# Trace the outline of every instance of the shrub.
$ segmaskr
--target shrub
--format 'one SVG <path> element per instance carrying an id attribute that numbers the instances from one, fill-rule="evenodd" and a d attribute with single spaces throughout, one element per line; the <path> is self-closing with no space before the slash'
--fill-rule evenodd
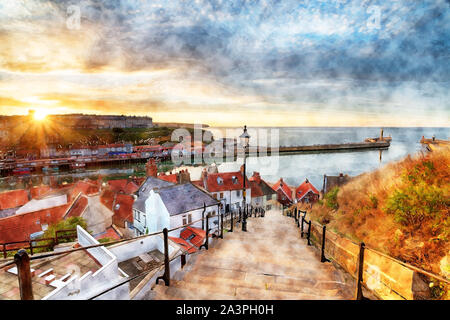
<path id="1" fill-rule="evenodd" d="M 324 196 L 325 202 L 327 207 L 331 209 L 338 209 L 339 206 L 337 200 L 337 195 L 339 191 L 339 187 L 334 187 Z"/>

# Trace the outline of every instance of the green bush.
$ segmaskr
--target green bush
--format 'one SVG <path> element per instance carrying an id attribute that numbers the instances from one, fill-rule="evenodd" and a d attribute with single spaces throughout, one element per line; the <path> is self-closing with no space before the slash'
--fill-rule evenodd
<path id="1" fill-rule="evenodd" d="M 422 182 L 421 184 L 410 185 L 395 191 L 392 195 L 388 197 L 385 208 L 384 208 L 387 213 L 394 214 L 396 221 L 406 225 L 415 225 L 416 227 L 420 227 L 420 223 L 425 220 L 434 218 L 441 208 L 447 204 L 442 190 L 434 186 Z"/>
<path id="2" fill-rule="evenodd" d="M 337 200 L 337 195 L 339 191 L 339 187 L 334 187 L 324 196 L 325 202 L 327 207 L 331 209 L 338 209 L 339 206 Z"/>

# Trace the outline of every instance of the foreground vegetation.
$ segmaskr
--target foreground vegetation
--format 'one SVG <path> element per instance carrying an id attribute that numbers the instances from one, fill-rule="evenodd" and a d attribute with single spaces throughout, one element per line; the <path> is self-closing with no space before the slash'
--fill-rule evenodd
<path id="1" fill-rule="evenodd" d="M 409 157 L 399 162 L 390 164 L 374 172 L 361 175 L 342 187 L 333 189 L 312 208 L 312 217 L 336 231 L 358 241 L 363 241 L 368 245 L 403 261 L 445 277 L 450 278 L 450 263 L 449 259 L 450 245 L 450 149 L 446 148 L 427 154 L 420 154 L 414 157 Z M 435 298 L 441 298 L 446 294 L 441 283 L 430 283 L 432 293 Z"/>

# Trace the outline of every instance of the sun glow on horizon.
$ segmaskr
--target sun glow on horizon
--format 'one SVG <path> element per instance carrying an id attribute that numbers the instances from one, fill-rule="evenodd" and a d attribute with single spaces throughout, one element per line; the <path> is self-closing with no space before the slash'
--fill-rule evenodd
<path id="1" fill-rule="evenodd" d="M 48 112 L 46 110 L 42 109 L 38 109 L 34 111 L 33 116 L 34 120 L 39 121 L 44 121 L 46 119 Z"/>

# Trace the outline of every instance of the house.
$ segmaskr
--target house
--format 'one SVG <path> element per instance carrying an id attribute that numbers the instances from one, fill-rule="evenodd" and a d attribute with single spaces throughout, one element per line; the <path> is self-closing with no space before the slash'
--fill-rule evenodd
<path id="1" fill-rule="evenodd" d="M 325 194 L 335 187 L 339 187 L 345 184 L 354 178 L 346 174 L 341 173 L 337 176 L 330 176 L 324 175 L 322 192 Z"/>
<path id="2" fill-rule="evenodd" d="M 266 210 L 270 210 L 275 203 L 277 199 L 277 194 L 260 176 L 259 172 L 254 172 L 252 177 L 249 178 L 251 186 L 252 205 L 255 206 L 264 208 Z"/>
<path id="3" fill-rule="evenodd" d="M 164 273 L 164 267 L 161 263 L 164 259 L 164 241 L 162 235 L 157 235 L 131 240 L 106 247 L 100 246 L 53 257 L 44 262 L 40 260 L 31 260 L 31 267 L 34 271 L 31 278 L 34 300 L 86 300 L 100 294 L 95 300 L 139 300 L 144 298 L 154 284 L 157 278 Z M 20 299 L 20 292 L 16 271 L 12 268 L 0 273 L 0 287 L 4 287 L 8 284 L 8 290 L 0 290 L 0 299 Z M 168 246 L 169 258 L 172 262 L 170 266 L 171 278 L 181 267 L 180 258 L 174 259 L 187 251 L 169 237 Z M 65 249 L 90 246 L 99 244 L 98 240 L 81 227 L 77 225 L 77 243 Z M 138 277 L 142 272 L 147 272 L 145 277 Z M 115 237 L 113 233 L 104 233 L 110 237 Z M 129 281 L 133 277 L 137 277 L 135 280 Z M 191 256 L 187 255 L 186 260 Z"/>
<path id="4" fill-rule="evenodd" d="M 240 208 L 243 208 L 244 197 L 243 192 L 244 184 L 243 165 L 240 171 L 219 173 L 210 173 L 205 169 L 203 169 L 200 180 L 193 183 L 207 191 L 216 199 L 221 202 L 221 212 L 227 213 Z M 246 176 L 245 180 L 246 192 L 246 204 L 250 206 L 252 197 L 251 192 L 251 186 L 249 181 Z"/>
<path id="5" fill-rule="evenodd" d="M 160 231 L 166 228 L 170 229 L 185 225 L 200 219 L 208 215 L 212 217 L 216 216 L 219 210 L 219 202 L 204 190 L 191 183 L 172 185 L 166 187 L 149 189 L 149 192 L 141 193 L 133 205 L 135 234 L 140 235 Z M 173 237 L 180 237 L 180 229 L 170 234 Z M 204 224 L 200 221 L 190 226 L 200 228 Z M 213 221 L 210 221 L 210 229 L 217 223 L 217 218 Z"/>
<path id="6" fill-rule="evenodd" d="M 25 204 L 15 210 L 14 214 L 0 219 L 0 243 L 4 243 L 16 241 L 26 241 L 33 239 L 42 235 L 49 225 L 55 224 L 62 220 L 72 216 L 81 216 L 87 219 L 88 227 L 98 232 L 105 231 L 101 229 L 111 225 L 99 218 L 104 212 L 99 210 L 95 203 L 95 197 L 99 195 L 99 187 L 94 183 L 86 181 L 78 181 L 78 182 L 50 192 L 26 202 Z M 88 203 L 91 207 L 88 210 Z"/>
<path id="7" fill-rule="evenodd" d="M 277 192 L 277 201 L 284 206 L 289 206 L 293 204 L 294 202 L 293 191 L 291 187 L 287 184 L 284 182 L 282 178 L 280 178 L 272 187 L 273 190 Z"/>
<path id="8" fill-rule="evenodd" d="M 134 221 L 133 220 L 133 206 L 135 199 L 134 195 L 123 194 L 114 192 L 113 190 L 108 189 L 104 191 L 100 197 L 100 200 L 103 206 L 107 208 L 112 214 L 112 225 L 118 228 L 123 235 L 127 237 L 131 237 L 134 235 L 133 228 Z"/>
<path id="9" fill-rule="evenodd" d="M 186 169 L 179 171 L 175 173 L 171 173 L 171 171 L 169 174 L 165 173 L 159 173 L 158 176 L 159 179 L 167 181 L 175 184 L 179 184 L 186 183 L 191 181 L 189 171 Z"/>
<path id="10" fill-rule="evenodd" d="M 129 194 L 133 194 L 139 190 L 140 184 L 143 182 L 142 179 L 119 179 L 115 180 L 111 180 L 107 181 L 108 188 L 114 192 L 117 193 Z"/>
<path id="11" fill-rule="evenodd" d="M 303 183 L 298 186 L 295 191 L 295 196 L 298 203 L 313 203 L 319 200 L 320 192 L 310 183 L 308 179 L 306 179 Z"/>
<path id="12" fill-rule="evenodd" d="M 7 191 L 0 193 L 0 218 L 4 218 L 15 214 L 18 209 L 29 201 L 29 196 L 27 190 L 22 189 L 18 190 Z"/>

